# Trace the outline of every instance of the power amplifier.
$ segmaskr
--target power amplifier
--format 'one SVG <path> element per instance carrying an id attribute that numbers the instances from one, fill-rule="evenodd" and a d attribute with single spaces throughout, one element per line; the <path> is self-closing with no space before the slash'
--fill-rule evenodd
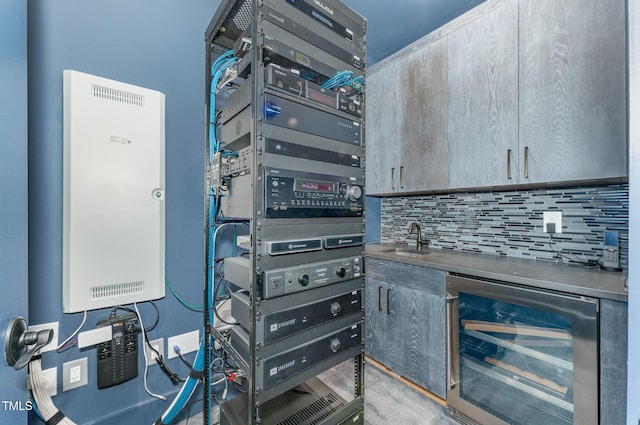
<path id="1" fill-rule="evenodd" d="M 298 304 L 294 307 L 267 314 L 262 314 L 257 324 L 256 335 L 256 343 L 267 345 L 293 335 L 349 315 L 358 313 L 362 316 L 361 290 L 355 290 L 339 295 L 332 295 L 325 298 L 316 299 L 311 302 Z M 232 315 L 245 329 L 249 329 L 250 313 L 250 306 L 249 295 L 247 291 L 232 292 L 231 305 Z"/>
<path id="2" fill-rule="evenodd" d="M 363 159 L 358 155 L 341 153 L 324 149 L 316 148 L 312 147 L 270 138 L 265 138 L 265 152 L 297 158 L 324 162 L 334 164 L 360 168 Z"/>
<path id="3" fill-rule="evenodd" d="M 264 298 L 266 299 L 303 291 L 343 281 L 354 279 L 362 276 L 362 257 L 351 257 L 347 258 L 299 265 L 283 268 L 265 271 L 263 275 L 264 283 Z M 289 243 L 292 245 L 296 243 Z"/>
<path id="4" fill-rule="evenodd" d="M 351 144 L 361 146 L 362 127 L 358 121 L 351 120 L 326 112 L 277 96 L 267 93 L 265 96 L 265 123 L 319 136 Z"/>
<path id="5" fill-rule="evenodd" d="M 301 218 L 324 217 L 361 217 L 363 213 L 362 180 L 355 177 L 334 176 L 272 168 L 267 168 L 265 172 L 265 218 Z"/>
<path id="6" fill-rule="evenodd" d="M 365 45 L 365 41 L 363 35 L 365 30 L 366 24 L 362 17 L 351 11 L 343 7 L 339 8 L 327 1 L 313 0 L 284 0 L 289 4 L 319 23 L 338 34 L 346 40 L 353 43 L 360 49 L 364 49 Z M 346 16 L 348 12 L 350 16 Z"/>
<path id="7" fill-rule="evenodd" d="M 360 322 L 329 334 L 305 342 L 284 352 L 268 355 L 256 362 L 256 371 L 255 380 L 256 388 L 268 389 L 322 362 L 329 361 L 333 358 L 340 358 L 342 353 L 361 347 L 363 339 L 362 322 Z M 247 364 L 252 364 L 249 355 L 249 335 L 245 329 L 240 326 L 234 326 L 231 330 L 230 342 L 233 347 L 244 359 Z"/>
<path id="8" fill-rule="evenodd" d="M 271 2 L 267 1 L 263 3 L 262 12 L 265 19 L 287 31 L 301 38 L 319 48 L 354 66 L 359 69 L 364 69 L 364 64 L 365 52 L 354 44 L 345 38 L 341 38 L 335 33 L 331 31 L 327 31 L 325 26 L 317 24 L 309 19 L 308 22 L 298 22 L 292 15 L 300 14 L 285 5 L 280 6 L 282 1 L 273 1 Z"/>

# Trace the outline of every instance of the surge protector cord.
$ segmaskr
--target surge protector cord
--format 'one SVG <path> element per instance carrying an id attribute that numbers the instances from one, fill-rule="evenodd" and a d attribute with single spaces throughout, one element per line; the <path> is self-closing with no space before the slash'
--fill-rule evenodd
<path id="1" fill-rule="evenodd" d="M 147 382 L 147 377 L 149 365 L 147 356 L 144 355 L 145 362 L 144 383 L 145 391 L 151 396 L 159 399 L 164 401 L 167 397 L 154 393 L 149 390 Z M 138 308 L 137 303 L 134 303 L 134 308 L 139 320 L 141 330 L 143 339 L 143 348 L 144 346 L 144 341 L 146 341 L 146 335 L 145 330 L 141 316 Z"/>

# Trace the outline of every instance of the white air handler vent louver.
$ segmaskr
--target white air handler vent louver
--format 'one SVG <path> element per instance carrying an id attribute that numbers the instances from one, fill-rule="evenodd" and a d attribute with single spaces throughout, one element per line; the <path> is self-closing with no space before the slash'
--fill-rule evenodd
<path id="1" fill-rule="evenodd" d="M 63 312 L 69 313 L 161 298 L 164 294 L 165 219 L 164 193 L 165 96 L 159 92 L 71 70 L 64 70 L 64 161 L 63 254 Z"/>

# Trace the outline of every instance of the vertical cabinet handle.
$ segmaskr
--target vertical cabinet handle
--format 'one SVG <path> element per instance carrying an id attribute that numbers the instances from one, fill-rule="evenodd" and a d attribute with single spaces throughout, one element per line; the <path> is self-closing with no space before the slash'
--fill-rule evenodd
<path id="1" fill-rule="evenodd" d="M 456 385 L 455 379 L 456 379 L 454 368 L 454 356 L 458 354 L 453 352 L 453 335 L 452 335 L 454 323 L 453 322 L 453 309 L 457 299 L 458 298 L 447 292 L 446 299 L 446 342 L 447 356 L 446 354 L 447 362 L 447 385 L 448 389 L 453 389 Z M 455 324 L 456 328 L 457 324 Z"/>
<path id="2" fill-rule="evenodd" d="M 524 151 L 524 178 L 528 178 L 528 164 L 529 150 L 528 146 L 525 146 Z"/>
<path id="3" fill-rule="evenodd" d="M 404 166 L 400 166 L 400 187 L 401 189 L 404 188 L 403 183 L 403 172 Z"/>
<path id="4" fill-rule="evenodd" d="M 387 291 L 387 297 L 386 301 L 387 305 L 387 315 L 390 315 L 391 311 L 390 310 L 390 294 L 391 288 L 388 288 Z"/>
<path id="5" fill-rule="evenodd" d="M 512 179 L 511 172 L 511 155 L 512 151 L 513 150 L 509 149 L 507 151 L 507 179 L 510 180 Z"/>
<path id="6" fill-rule="evenodd" d="M 395 190 L 395 185 L 394 178 L 395 168 L 392 167 L 391 170 L 391 186 L 392 190 Z"/>
<path id="7" fill-rule="evenodd" d="M 378 310 L 380 311 L 382 310 L 381 301 L 381 294 L 382 286 L 379 286 L 378 289 Z"/>

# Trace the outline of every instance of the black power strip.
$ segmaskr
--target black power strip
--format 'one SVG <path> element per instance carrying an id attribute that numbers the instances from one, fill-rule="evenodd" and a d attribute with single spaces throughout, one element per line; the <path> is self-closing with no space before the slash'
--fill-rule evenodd
<path id="1" fill-rule="evenodd" d="M 138 376 L 138 336 L 139 328 L 137 315 L 133 313 L 125 313 L 98 320 L 97 327 L 112 326 L 112 340 L 97 344 L 97 385 L 99 389 L 110 387 L 132 379 Z"/>

